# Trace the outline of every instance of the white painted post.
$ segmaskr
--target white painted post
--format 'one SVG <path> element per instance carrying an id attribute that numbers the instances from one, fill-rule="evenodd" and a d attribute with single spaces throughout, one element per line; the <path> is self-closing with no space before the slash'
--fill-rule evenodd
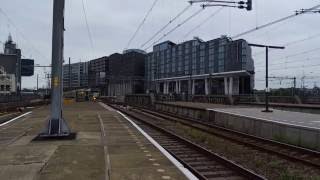
<path id="1" fill-rule="evenodd" d="M 209 90 L 208 83 L 208 79 L 206 77 L 205 82 L 205 95 L 209 95 Z"/>
<path id="2" fill-rule="evenodd" d="M 233 77 L 230 77 L 229 85 L 230 83 L 229 88 L 229 95 L 233 95 Z"/>
<path id="3" fill-rule="evenodd" d="M 179 88 L 178 81 L 176 81 L 175 84 L 175 91 L 178 95 L 179 91 Z"/>
<path id="4" fill-rule="evenodd" d="M 192 80 L 192 95 L 195 95 L 195 80 Z"/>
<path id="5" fill-rule="evenodd" d="M 225 95 L 228 95 L 229 94 L 228 85 L 228 78 L 226 77 L 224 77 L 224 81 L 225 91 Z"/>

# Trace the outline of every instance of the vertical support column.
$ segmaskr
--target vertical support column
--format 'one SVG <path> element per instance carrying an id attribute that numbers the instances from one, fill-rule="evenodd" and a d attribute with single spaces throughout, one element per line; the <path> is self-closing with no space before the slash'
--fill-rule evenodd
<path id="1" fill-rule="evenodd" d="M 160 93 L 160 82 L 156 82 L 155 87 L 156 85 L 155 89 L 156 87 L 156 93 Z"/>
<path id="2" fill-rule="evenodd" d="M 164 94 L 168 94 L 167 89 L 167 82 L 165 80 L 164 85 Z"/>
<path id="3" fill-rule="evenodd" d="M 175 84 L 175 91 L 178 95 L 179 93 L 179 83 L 178 85 L 179 81 L 176 81 Z"/>
<path id="4" fill-rule="evenodd" d="M 230 77 L 229 80 L 229 95 L 233 95 L 233 77 Z"/>
<path id="5" fill-rule="evenodd" d="M 191 95 L 192 95 L 192 82 L 191 77 L 188 82 L 188 94 Z"/>
<path id="6" fill-rule="evenodd" d="M 64 137 L 70 135 L 70 130 L 62 116 L 62 105 L 63 83 L 62 74 L 63 56 L 64 36 L 63 38 L 64 30 L 64 14 L 65 0 L 53 0 L 54 5 L 53 10 L 53 23 L 52 46 L 52 71 L 51 84 L 52 82 L 51 89 L 51 114 L 48 121 L 47 125 L 43 133 L 40 134 L 41 137 Z"/>
<path id="7" fill-rule="evenodd" d="M 206 77 L 205 82 L 205 95 L 209 95 L 209 90 L 208 83 L 208 79 Z"/>
<path id="8" fill-rule="evenodd" d="M 192 80 L 192 95 L 195 95 L 195 80 Z"/>
<path id="9" fill-rule="evenodd" d="M 266 108 L 264 112 L 273 112 L 269 110 L 269 89 L 268 78 L 269 80 L 268 73 L 268 66 L 269 66 L 268 62 L 269 56 L 268 57 L 269 47 L 266 47 L 266 82 L 265 97 L 265 104 Z"/>
<path id="10" fill-rule="evenodd" d="M 225 89 L 224 87 L 225 93 L 225 95 L 228 95 L 229 94 L 228 83 L 228 78 L 226 77 L 224 77 L 224 85 Z"/>

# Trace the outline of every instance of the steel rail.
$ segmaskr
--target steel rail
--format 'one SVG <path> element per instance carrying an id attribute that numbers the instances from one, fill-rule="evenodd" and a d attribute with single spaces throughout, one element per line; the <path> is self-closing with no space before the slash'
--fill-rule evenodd
<path id="1" fill-rule="evenodd" d="M 237 176 L 235 175 L 248 179 L 258 179 L 256 180 L 263 179 L 267 179 L 263 177 L 229 160 L 198 145 L 184 138 L 153 123 L 145 119 L 148 116 L 141 117 L 141 115 L 136 112 L 131 111 L 131 112 L 110 104 L 107 104 L 110 106 L 115 109 L 140 122 L 155 130 L 160 132 L 165 136 L 172 138 L 178 142 L 174 144 L 180 143 L 185 145 L 189 148 L 193 149 L 196 153 L 189 153 L 192 154 L 199 154 L 199 153 L 210 159 L 215 163 L 219 163 L 220 164 L 227 169 L 228 169 L 234 172 L 235 174 L 230 173 L 232 174 L 229 176 Z M 201 172 L 195 168 L 194 168 L 187 162 L 183 160 L 177 155 L 164 145 L 164 148 L 176 158 L 200 179 L 210 179 L 207 177 Z"/>
<path id="2" fill-rule="evenodd" d="M 155 117 L 159 117 L 166 120 L 177 122 L 207 133 L 227 139 L 234 142 L 248 146 L 263 151 L 277 155 L 288 160 L 293 161 L 300 162 L 306 165 L 318 168 L 320 168 L 320 152 L 304 148 L 283 143 L 254 136 L 243 133 L 236 131 L 220 127 L 212 124 L 194 120 L 192 119 L 182 117 L 175 114 L 162 112 L 163 113 L 158 113 L 151 110 L 136 108 L 144 112 L 152 115 Z M 313 156 L 312 161 L 305 159 L 305 156 Z M 298 158 L 298 154 L 302 154 L 300 156 L 304 157 L 304 159 L 299 157 Z M 191 123 L 195 123 L 204 127 L 201 127 Z M 294 156 L 289 154 L 288 152 L 296 155 Z M 285 150 L 285 152 L 281 152 L 281 150 Z"/>

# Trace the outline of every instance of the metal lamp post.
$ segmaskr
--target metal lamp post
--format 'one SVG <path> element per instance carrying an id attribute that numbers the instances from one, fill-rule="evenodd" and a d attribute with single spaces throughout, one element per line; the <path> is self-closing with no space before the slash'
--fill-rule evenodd
<path id="1" fill-rule="evenodd" d="M 265 110 L 261 111 L 264 112 L 272 112 L 269 108 L 269 86 L 268 79 L 269 81 L 268 73 L 269 69 L 268 65 L 269 59 L 269 50 L 270 48 L 275 49 L 285 49 L 285 47 L 276 46 L 272 46 L 257 44 L 249 44 L 249 46 L 256 47 L 261 47 L 266 49 L 266 75 L 265 79 L 266 83 L 265 92 Z"/>

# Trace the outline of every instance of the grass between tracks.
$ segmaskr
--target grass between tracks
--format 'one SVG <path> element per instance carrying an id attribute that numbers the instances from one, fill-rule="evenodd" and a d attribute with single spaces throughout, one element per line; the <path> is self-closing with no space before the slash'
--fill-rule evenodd
<path id="1" fill-rule="evenodd" d="M 174 123 L 174 125 L 166 126 L 176 133 L 190 140 L 199 144 L 204 147 L 229 159 L 235 162 L 264 176 L 269 179 L 276 180 L 320 180 L 320 170 L 310 167 L 306 167 L 305 165 L 288 161 L 276 156 L 261 152 L 245 146 L 237 144 L 228 140 L 225 140 L 221 138 L 181 124 L 182 123 Z"/>

